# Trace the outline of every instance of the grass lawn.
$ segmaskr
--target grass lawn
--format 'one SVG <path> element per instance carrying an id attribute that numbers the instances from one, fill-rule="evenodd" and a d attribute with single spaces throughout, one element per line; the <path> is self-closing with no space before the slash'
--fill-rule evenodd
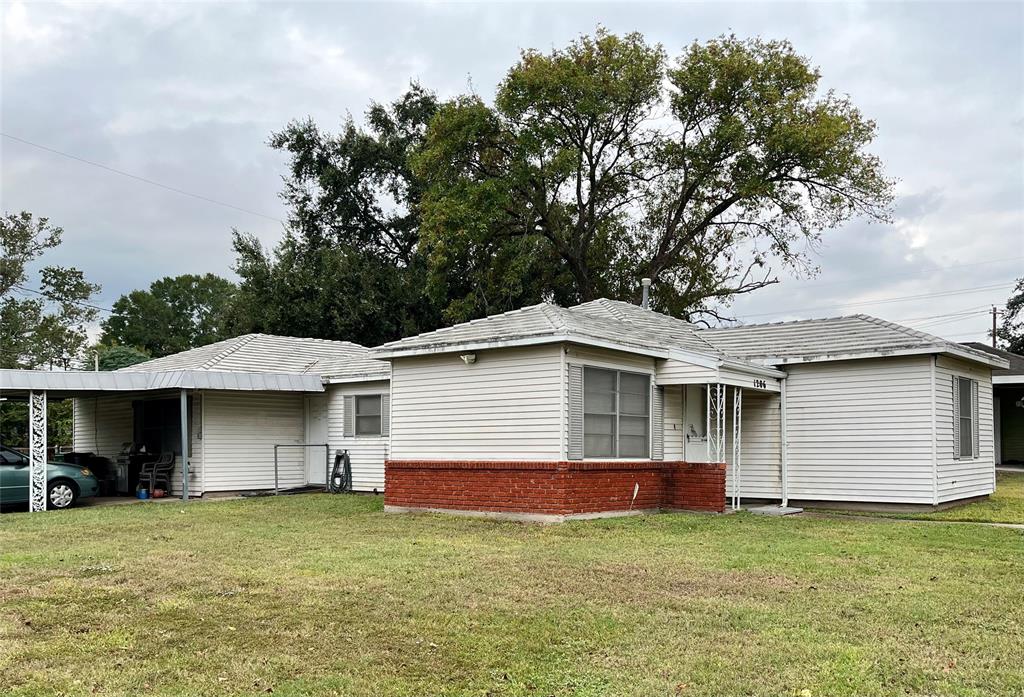
<path id="1" fill-rule="evenodd" d="M 432 515 L 384 515 L 379 498 L 309 495 L 211 503 L 118 506 L 0 517 L 0 695 L 157 694 L 204 695 L 538 695 L 1024 695 L 1024 535 L 1020 530 L 849 519 L 674 514 L 541 526 Z"/>
<path id="2" fill-rule="evenodd" d="M 922 513 L 887 513 L 842 511 L 857 515 L 876 516 L 915 520 L 930 520 L 1024 524 L 1024 472 L 1005 472 L 1001 471 L 996 473 L 996 492 L 986 500 L 934 512 Z"/>

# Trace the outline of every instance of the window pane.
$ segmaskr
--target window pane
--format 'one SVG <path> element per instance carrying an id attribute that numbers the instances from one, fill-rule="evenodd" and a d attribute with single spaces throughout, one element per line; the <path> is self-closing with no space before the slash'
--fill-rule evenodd
<path id="1" fill-rule="evenodd" d="M 379 416 L 381 413 L 381 399 L 380 395 L 369 395 L 365 396 L 356 396 L 356 415 L 374 415 Z"/>
<path id="2" fill-rule="evenodd" d="M 624 435 L 620 438 L 619 445 L 619 457 L 625 457 L 648 458 L 648 453 L 647 438 L 642 436 L 628 436 Z"/>
<path id="3" fill-rule="evenodd" d="M 960 417 L 970 418 L 972 415 L 972 387 L 971 380 L 967 378 L 959 378 L 959 398 L 958 413 Z"/>
<path id="4" fill-rule="evenodd" d="M 615 383 L 616 375 L 614 371 L 586 368 L 584 372 L 584 411 L 588 413 L 601 413 L 606 414 L 615 413 Z"/>
<path id="5" fill-rule="evenodd" d="M 960 442 L 960 457 L 973 457 L 973 440 L 972 423 L 970 418 L 960 418 L 960 430 L 959 434 Z M 963 401 L 962 396 L 960 401 Z"/>
<path id="6" fill-rule="evenodd" d="M 355 421 L 356 431 L 356 435 L 381 435 L 381 417 L 378 415 L 357 415 Z"/>
<path id="7" fill-rule="evenodd" d="M 584 418 L 584 457 L 611 457 L 615 455 L 614 449 L 616 421 L 615 416 L 586 414 Z"/>
<path id="8" fill-rule="evenodd" d="M 621 416 L 619 424 L 620 431 L 623 436 L 641 436 L 646 437 L 648 432 L 648 421 L 647 417 L 639 417 Z"/>

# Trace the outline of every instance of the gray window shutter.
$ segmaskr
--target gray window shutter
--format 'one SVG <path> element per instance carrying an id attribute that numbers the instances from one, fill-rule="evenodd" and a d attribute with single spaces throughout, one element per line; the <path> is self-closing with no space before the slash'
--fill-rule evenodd
<path id="1" fill-rule="evenodd" d="M 972 424 L 973 446 L 973 456 L 975 459 L 979 458 L 980 439 L 979 416 L 979 388 L 978 381 L 971 380 L 972 393 L 971 397 L 972 401 Z"/>
<path id="2" fill-rule="evenodd" d="M 390 428 L 390 394 L 386 393 L 381 395 L 381 436 L 389 436 Z"/>
<path id="3" fill-rule="evenodd" d="M 568 369 L 568 432 L 567 457 L 571 460 L 582 460 L 584 455 L 583 441 L 584 422 L 583 413 L 583 366 L 569 364 Z"/>
<path id="4" fill-rule="evenodd" d="M 663 402 L 664 388 L 653 384 L 652 389 L 652 412 L 651 435 L 651 460 L 664 460 L 664 411 Z"/>
<path id="5" fill-rule="evenodd" d="M 354 396 L 345 396 L 343 402 L 343 431 L 344 437 L 354 437 L 355 425 L 355 400 Z"/>
<path id="6" fill-rule="evenodd" d="M 960 459 L 960 406 L 959 383 L 957 376 L 952 375 L 953 427 L 953 455 L 954 459 Z"/>

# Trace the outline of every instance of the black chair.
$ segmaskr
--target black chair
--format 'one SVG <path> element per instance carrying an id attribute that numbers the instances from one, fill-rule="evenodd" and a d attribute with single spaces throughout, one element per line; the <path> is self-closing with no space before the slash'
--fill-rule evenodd
<path id="1" fill-rule="evenodd" d="M 165 452 L 160 454 L 156 460 L 143 464 L 139 479 L 140 486 L 147 487 L 151 495 L 155 489 L 160 488 L 166 491 L 170 491 L 171 476 L 174 470 L 175 456 L 174 452 Z M 158 487 L 161 483 L 163 487 Z"/>

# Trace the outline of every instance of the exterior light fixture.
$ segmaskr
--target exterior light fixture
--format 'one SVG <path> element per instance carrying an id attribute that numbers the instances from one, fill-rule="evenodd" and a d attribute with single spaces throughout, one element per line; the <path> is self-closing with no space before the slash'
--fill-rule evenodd
<path id="1" fill-rule="evenodd" d="M 467 366 L 475 363 L 477 358 L 475 353 L 470 353 L 466 354 L 459 355 L 461 359 Z"/>

